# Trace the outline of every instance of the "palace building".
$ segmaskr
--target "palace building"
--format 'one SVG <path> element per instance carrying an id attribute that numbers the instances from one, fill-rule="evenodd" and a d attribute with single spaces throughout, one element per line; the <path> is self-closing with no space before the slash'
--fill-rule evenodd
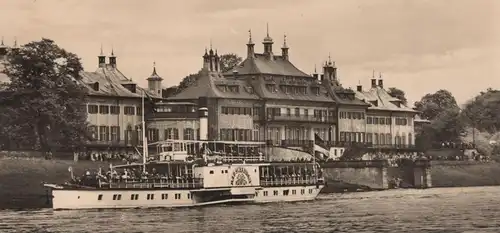
<path id="1" fill-rule="evenodd" d="M 148 99 L 158 100 L 162 99 L 161 86 L 162 79 L 156 72 L 156 68 L 153 68 L 153 73 L 148 79 L 148 88 L 147 90 L 140 87 L 132 80 L 128 78 L 118 69 L 117 58 L 112 51 L 107 64 L 106 57 L 102 52 L 98 57 L 98 66 L 95 72 L 91 72 L 85 71 L 81 73 L 81 83 L 87 88 L 89 93 L 87 106 L 88 120 L 92 137 L 91 141 L 87 148 L 93 151 L 101 151 L 121 153 L 136 153 L 134 147 L 135 146 L 142 143 L 142 100 L 144 92 L 146 105 L 150 107 Z M 155 138 L 155 130 L 151 130 L 146 133 L 149 138 Z"/>
<path id="2" fill-rule="evenodd" d="M 280 55 L 274 54 L 273 49 L 274 41 L 269 35 L 269 30 L 262 42 L 263 53 L 256 52 L 251 33 L 247 45 L 247 54 L 244 60 L 230 71 L 221 74 L 217 51 L 210 48 L 203 56 L 203 65 L 198 78 L 193 84 L 176 95 L 167 99 L 168 103 L 159 103 L 154 117 L 148 118 L 149 125 L 159 132 L 159 139 L 194 139 L 199 138 L 197 107 L 207 107 L 209 114 L 207 139 L 212 140 L 243 141 L 253 140 L 264 141 L 276 146 L 283 146 L 301 149 L 311 149 L 311 143 L 319 137 L 324 145 L 330 149 L 331 156 L 336 157 L 341 155 L 345 146 L 353 142 L 369 144 L 373 147 L 397 147 L 397 145 L 414 145 L 414 133 L 413 120 L 417 112 L 405 106 L 398 99 L 394 98 L 384 89 L 382 79 L 372 79 L 372 88 L 364 91 L 360 85 L 354 90 L 342 87 L 337 72 L 336 64 L 330 58 L 324 64 L 321 75 L 315 71 L 311 76 L 293 65 L 285 35 Z"/>

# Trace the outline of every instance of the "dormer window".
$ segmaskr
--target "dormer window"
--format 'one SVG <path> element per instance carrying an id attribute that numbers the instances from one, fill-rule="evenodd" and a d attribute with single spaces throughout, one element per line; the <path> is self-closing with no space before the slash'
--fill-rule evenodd
<path id="1" fill-rule="evenodd" d="M 135 83 L 131 83 L 127 84 L 122 84 L 122 86 L 126 88 L 128 90 L 133 93 L 136 93 L 137 89 L 136 91 L 136 87 L 137 87 Z"/>
<path id="2" fill-rule="evenodd" d="M 273 93 L 277 93 L 277 89 L 275 84 L 266 84 L 266 89 L 271 92 Z"/>
<path id="3" fill-rule="evenodd" d="M 99 89 L 99 82 L 96 82 L 92 84 L 92 89 L 95 91 L 99 91 L 100 87 Z"/>
<path id="4" fill-rule="evenodd" d="M 227 86 L 229 92 L 235 93 L 239 93 L 239 86 L 234 85 L 232 86 Z"/>
<path id="5" fill-rule="evenodd" d="M 319 96 L 320 94 L 320 88 L 318 87 L 312 87 L 312 91 L 315 95 Z"/>
<path id="6" fill-rule="evenodd" d="M 400 108 L 401 106 L 401 101 L 397 100 L 398 101 L 392 101 L 390 102 Z"/>
<path id="7" fill-rule="evenodd" d="M 378 100 L 372 100 L 374 101 L 369 101 L 371 105 L 377 107 L 378 105 Z"/>
<path id="8" fill-rule="evenodd" d="M 254 92 L 254 91 L 253 87 L 249 86 L 248 85 L 245 89 L 247 93 L 248 91 L 249 94 L 253 94 Z"/>
<path id="9" fill-rule="evenodd" d="M 225 85 L 217 85 L 217 88 L 222 92 L 226 92 L 227 90 L 227 86 Z"/>

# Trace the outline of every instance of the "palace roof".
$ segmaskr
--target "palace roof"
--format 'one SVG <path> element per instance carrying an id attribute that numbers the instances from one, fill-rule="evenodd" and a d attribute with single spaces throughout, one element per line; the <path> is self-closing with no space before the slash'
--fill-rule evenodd
<path id="1" fill-rule="evenodd" d="M 385 110 L 405 112 L 411 112 L 418 113 L 413 108 L 408 107 L 401 102 L 401 100 L 391 96 L 385 89 L 379 86 L 377 86 L 369 89 L 368 91 L 356 92 L 356 97 L 370 104 L 370 107 L 367 109 L 376 110 Z"/>
<path id="2" fill-rule="evenodd" d="M 259 54 L 255 53 L 253 57 L 247 58 L 239 65 L 232 70 L 229 71 L 224 74 L 225 76 L 232 75 L 235 70 L 237 71 L 239 75 L 260 74 L 267 74 L 284 76 L 305 77 L 312 77 L 300 70 L 292 64 L 289 60 L 285 59 L 281 56 L 273 55 L 273 59 L 269 59 L 266 54 Z"/>
<path id="3" fill-rule="evenodd" d="M 192 100 L 197 99 L 200 97 L 219 98 L 242 99 L 259 99 L 259 97 L 245 79 L 238 79 L 225 77 L 221 74 L 217 72 L 211 72 L 206 69 L 202 69 L 198 74 L 198 78 L 193 83 L 176 95 L 168 98 L 170 100 Z"/>
<path id="4" fill-rule="evenodd" d="M 142 97 L 142 90 L 146 91 L 147 95 L 148 95 L 154 98 L 162 98 L 162 97 L 141 87 L 137 86 L 137 84 L 127 77 L 115 67 L 109 64 L 104 64 L 104 66 L 98 68 L 96 71 L 92 72 L 84 71 L 80 73 L 81 77 L 82 78 L 80 82 L 86 86 L 88 90 L 90 95 L 102 96 L 119 97 L 135 97 L 139 98 Z M 135 92 L 130 90 L 125 87 L 127 85 L 136 86 Z M 95 83 L 98 83 L 98 90 L 93 88 Z"/>

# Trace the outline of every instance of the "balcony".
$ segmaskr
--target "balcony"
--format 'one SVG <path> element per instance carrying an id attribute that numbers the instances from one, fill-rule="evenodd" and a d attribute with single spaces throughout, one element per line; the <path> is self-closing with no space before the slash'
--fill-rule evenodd
<path id="1" fill-rule="evenodd" d="M 268 115 L 266 120 L 269 121 L 283 121 L 290 122 L 288 121 L 297 122 L 304 122 L 325 123 L 334 123 L 337 121 L 336 117 L 331 116 L 327 117 L 320 117 L 312 116 L 298 115 L 283 116 L 285 115 L 276 116 L 272 116 Z"/>
<path id="2" fill-rule="evenodd" d="M 175 119 L 179 118 L 186 119 L 197 119 L 198 117 L 198 113 L 196 112 L 155 112 L 147 114 L 146 119 L 163 118 L 165 118 L 170 119 L 168 118 Z"/>
<path id="3" fill-rule="evenodd" d="M 140 145 L 142 145 L 142 141 L 138 142 L 136 141 L 138 140 L 132 140 L 124 141 L 126 140 L 114 141 L 100 141 L 96 140 L 94 141 L 90 141 L 86 143 L 86 146 L 95 147 L 130 147 Z"/>

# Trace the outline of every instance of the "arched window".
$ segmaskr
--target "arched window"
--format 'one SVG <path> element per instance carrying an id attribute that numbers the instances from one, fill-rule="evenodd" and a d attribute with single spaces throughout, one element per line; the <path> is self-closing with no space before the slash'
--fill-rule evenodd
<path id="1" fill-rule="evenodd" d="M 379 134 L 374 133 L 376 134 L 374 134 L 375 138 L 374 136 L 374 142 L 372 142 L 376 145 L 380 144 L 379 143 Z"/>

